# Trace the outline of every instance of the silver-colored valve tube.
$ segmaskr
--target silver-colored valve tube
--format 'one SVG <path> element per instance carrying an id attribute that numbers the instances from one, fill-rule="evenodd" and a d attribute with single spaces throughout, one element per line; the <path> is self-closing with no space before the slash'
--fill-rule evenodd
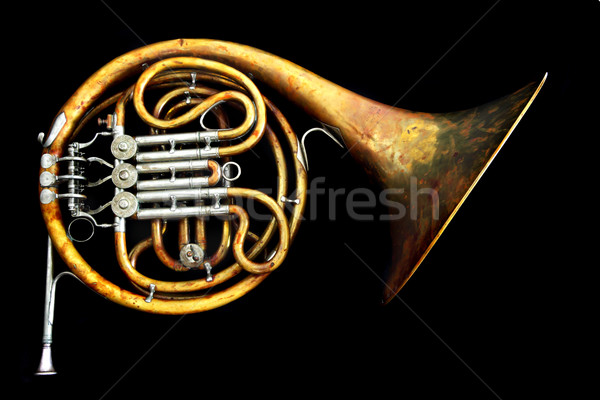
<path id="1" fill-rule="evenodd" d="M 225 205 L 220 205 L 219 207 L 209 206 L 191 206 L 172 208 L 157 208 L 139 209 L 137 212 L 137 219 L 141 220 L 164 219 L 168 220 L 173 219 L 177 220 L 190 217 L 205 216 L 229 215 L 229 206 Z"/>
<path id="2" fill-rule="evenodd" d="M 167 161 L 193 160 L 198 159 L 219 158 L 219 147 L 213 147 L 211 148 L 206 148 L 188 149 L 168 151 L 161 151 L 139 152 L 136 156 L 136 161 L 139 163 L 148 162 Z"/>
<path id="3" fill-rule="evenodd" d="M 213 199 L 217 198 L 221 199 L 227 197 L 227 188 L 223 187 L 219 187 L 217 188 L 203 188 L 187 189 L 171 190 L 149 191 L 139 191 L 136 196 L 139 203 L 167 203 L 171 201 L 173 197 L 180 201 L 198 200 Z"/>
<path id="4" fill-rule="evenodd" d="M 200 177 L 193 177 L 170 179 L 142 180 L 138 181 L 136 187 L 138 191 L 166 190 L 171 189 L 190 189 L 202 187 L 207 187 L 209 182 L 209 177 L 204 176 Z"/>
<path id="5" fill-rule="evenodd" d="M 192 160 L 163 162 L 153 162 L 137 164 L 136 167 L 137 172 L 141 174 L 156 173 L 163 173 L 177 171 L 175 172 L 189 171 L 208 170 L 208 160 L 205 159 L 201 160 L 196 159 Z"/>
<path id="6" fill-rule="evenodd" d="M 139 136 L 135 137 L 136 144 L 140 147 L 146 146 L 165 145 L 170 145 L 188 143 L 214 142 L 218 141 L 218 131 L 199 131 L 195 132 L 176 133 L 155 135 Z"/>

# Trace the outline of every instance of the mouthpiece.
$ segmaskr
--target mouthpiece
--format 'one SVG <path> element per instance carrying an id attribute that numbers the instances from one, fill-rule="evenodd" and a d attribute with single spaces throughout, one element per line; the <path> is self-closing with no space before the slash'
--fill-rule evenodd
<path id="1" fill-rule="evenodd" d="M 51 348 L 51 344 L 45 342 L 43 345 L 41 358 L 40 363 L 36 372 L 35 375 L 55 375 L 56 371 L 54 368 L 52 361 Z"/>

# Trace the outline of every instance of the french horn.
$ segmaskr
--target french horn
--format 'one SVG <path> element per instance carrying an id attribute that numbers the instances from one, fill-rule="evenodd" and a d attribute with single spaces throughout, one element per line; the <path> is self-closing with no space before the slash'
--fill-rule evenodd
<path id="1" fill-rule="evenodd" d="M 540 91 L 546 77 L 502 98 L 468 110 L 445 113 L 416 112 L 382 104 L 345 89 L 285 59 L 245 45 L 216 40 L 182 39 L 150 44 L 115 58 L 86 80 L 58 112 L 47 133 L 38 135 L 42 148 L 39 179 L 39 202 L 49 237 L 42 360 L 37 374 L 55 374 L 50 354 L 56 281 L 69 274 L 103 297 L 128 308 L 156 314 L 187 314 L 205 311 L 228 304 L 252 290 L 283 263 L 300 226 L 307 199 L 307 157 L 302 141 L 278 107 L 258 87 L 275 92 L 318 122 L 320 129 L 340 144 L 381 188 L 390 190 L 390 199 L 406 208 L 408 216 L 389 220 L 392 240 L 391 265 L 386 274 L 383 304 L 393 298 L 417 269 Z M 82 221 L 113 239 L 115 266 L 99 265 L 86 261 L 80 243 L 71 230 Z M 260 146 L 268 147 L 276 176 L 272 193 L 244 186 L 246 174 L 238 160 Z M 412 208 L 408 192 L 394 189 L 407 187 L 416 179 L 420 187 L 430 188 L 431 201 Z M 52 253 L 57 252 L 69 270 L 54 277 Z M 257 226 L 246 206 L 251 205 L 269 216 Z M 129 244 L 127 234 L 144 226 L 145 237 L 134 236 L 134 245 Z M 150 255 L 160 262 L 143 266 Z M 218 227 L 212 231 L 207 228 L 213 221 Z M 114 283 L 115 270 L 122 275 Z M 169 241 L 167 231 L 177 235 Z"/>

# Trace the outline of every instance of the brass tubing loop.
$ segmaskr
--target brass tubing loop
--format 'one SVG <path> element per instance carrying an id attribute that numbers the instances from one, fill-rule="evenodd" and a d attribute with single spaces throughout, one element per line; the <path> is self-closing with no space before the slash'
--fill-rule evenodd
<path id="1" fill-rule="evenodd" d="M 438 210 L 420 209 L 418 221 L 407 217 L 389 224 L 392 237 L 391 266 L 387 274 L 383 300 L 388 302 L 414 273 L 523 116 L 542 87 L 546 77 L 493 102 L 466 110 L 446 113 L 426 113 L 390 107 L 351 92 L 291 62 L 264 51 L 236 43 L 205 39 L 180 39 L 156 43 L 136 49 L 112 60 L 87 79 L 58 112 L 47 134 L 41 135 L 40 207 L 52 244 L 72 273 L 94 291 L 118 304 L 150 313 L 175 314 L 202 312 L 228 303 L 251 291 L 284 262 L 301 222 L 307 195 L 307 178 L 302 143 L 280 110 L 258 90 L 264 85 L 308 114 L 344 145 L 369 176 L 384 189 L 406 188 L 415 175 L 423 187 L 435 188 L 439 199 Z M 132 287 L 124 288 L 110 281 L 84 259 L 66 230 L 63 212 L 74 218 L 87 218 L 96 226 L 114 230 L 115 261 Z M 109 205 L 91 211 L 85 205 L 94 188 L 83 174 L 85 164 L 99 160 L 88 156 L 107 136 L 111 139 L 111 159 L 98 162 L 113 169 L 112 179 L 102 185 L 114 184 Z M 238 164 L 251 150 L 268 148 L 274 162 L 273 196 L 237 184 L 254 175 Z M 160 266 L 180 277 L 174 280 L 160 279 L 142 267 L 145 252 L 156 255 Z M 239 202 L 259 203 L 271 216 L 264 224 L 255 224 L 252 213 Z M 98 117 L 107 130 L 97 133 L 98 140 L 77 142 Z M 145 223 L 148 228 L 143 239 L 128 248 L 127 230 Z M 217 220 L 221 230 L 216 236 L 209 233 L 208 221 Z M 177 236 L 175 248 L 170 248 L 166 239 L 172 230 Z M 407 197 L 400 194 L 390 200 L 406 205 Z M 206 129 L 205 116 L 217 127 Z"/>
<path id="2" fill-rule="evenodd" d="M 129 307 L 153 313 L 174 314 L 199 312 L 218 307 L 242 296 L 261 282 L 283 262 L 297 230 L 304 206 L 306 190 L 306 173 L 299 159 L 298 139 L 289 124 L 275 106 L 263 97 L 251 80 L 240 72 L 218 62 L 190 57 L 176 57 L 158 62 L 145 69 L 135 82 L 122 91 L 85 108 L 90 108 L 79 124 L 66 124 L 71 131 L 72 139 L 83 131 L 84 125 L 101 115 L 108 113 L 105 123 L 115 139 L 130 134 L 127 124 L 131 103 L 138 118 L 149 127 L 149 136 L 139 132 L 132 132 L 137 152 L 133 155 L 114 160 L 115 167 L 131 162 L 136 163 L 137 180 L 132 187 L 116 188 L 115 193 L 132 192 L 139 202 L 136 210 L 127 217 L 115 217 L 114 245 L 117 263 L 135 291 L 122 288 L 105 279 L 82 258 L 66 235 L 62 240 L 58 238 L 63 230 L 60 207 L 53 210 L 55 217 L 46 219 L 55 246 L 62 241 L 67 245 L 61 255 L 84 283 L 108 299 Z M 264 137 L 274 155 L 277 174 L 275 199 L 253 189 L 237 188 L 224 167 L 232 158 L 256 146 Z M 213 254 L 206 255 L 197 267 L 185 266 L 176 252 L 170 251 L 164 241 L 168 220 L 173 218 L 170 212 L 183 215 L 177 224 L 179 250 L 184 251 L 187 246 L 194 246 L 186 254 L 204 253 L 212 238 L 206 236 L 205 221 L 215 215 L 220 216 L 221 234 Z M 166 281 L 146 276 L 139 270 L 140 256 L 150 249 L 169 270 L 181 272 L 211 268 L 203 278 Z M 241 206 L 230 204 L 236 198 L 242 198 L 262 204 L 274 215 L 262 233 L 257 235 L 251 231 L 251 217 Z M 145 213 L 162 216 L 150 219 L 150 235 L 128 250 L 125 220 L 144 220 Z M 198 121 L 208 112 L 214 114 L 219 127 L 205 136 L 178 132 L 187 125 L 196 130 Z M 282 198 L 288 195 L 288 181 L 291 177 L 295 181 L 298 204 L 287 218 Z M 278 135 L 284 139 L 293 154 L 293 176 L 288 178 L 284 149 L 279 142 Z M 44 152 L 58 156 L 63 151 L 53 144 L 69 144 L 60 134 Z M 240 124 L 231 128 L 225 108 L 230 108 L 243 115 Z M 162 203 L 155 200 L 170 195 L 184 200 L 174 200 L 171 209 L 162 215 Z M 182 151 L 186 150 L 215 148 L 208 156 L 190 157 Z M 147 111 L 146 96 L 164 91 L 155 104 L 151 113 Z M 203 81 L 230 88 L 223 91 L 204 86 Z M 220 291 L 210 290 L 229 281 L 235 277 L 239 278 Z M 278 130 L 267 123 L 267 111 L 271 115 Z M 233 264 L 221 267 L 231 251 Z M 169 154 L 184 154 L 182 161 L 171 159 Z M 168 154 L 163 159 L 153 160 L 155 152 Z M 55 207 L 58 202 L 41 205 L 46 211 Z M 192 88 L 188 83 L 192 72 L 197 80 Z M 108 88 L 108 83 L 95 97 L 100 98 Z M 56 171 L 58 164 L 43 169 Z M 184 171 L 188 171 L 189 178 L 184 178 Z M 55 190 L 54 186 L 41 189 Z M 271 238 L 279 240 L 273 245 Z M 106 79 L 113 75 L 107 72 Z"/>

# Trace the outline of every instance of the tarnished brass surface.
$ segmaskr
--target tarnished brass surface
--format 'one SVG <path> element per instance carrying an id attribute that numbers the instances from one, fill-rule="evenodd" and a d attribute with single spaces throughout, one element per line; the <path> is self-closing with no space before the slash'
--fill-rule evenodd
<path id="1" fill-rule="evenodd" d="M 393 199 L 406 206 L 407 214 L 391 222 L 393 245 L 392 266 L 387 274 L 384 301 L 388 301 L 407 281 L 426 255 L 513 129 L 541 87 L 541 83 L 534 83 L 500 100 L 469 110 L 444 114 L 431 114 L 390 107 L 351 92 L 293 63 L 255 48 L 229 42 L 201 39 L 180 39 L 149 45 L 132 51 L 111 61 L 87 80 L 58 112 L 66 115 L 66 122 L 51 146 L 43 151 L 60 157 L 78 132 L 80 123 L 104 107 L 117 102 L 118 111 L 126 101 L 132 100 L 138 113 L 155 128 L 164 129 L 184 120 L 195 118 L 211 105 L 230 95 L 219 94 L 206 104 L 194 104 L 182 114 L 161 121 L 142 106 L 145 87 L 157 73 L 179 68 L 200 68 L 225 76 L 208 78 L 228 81 L 232 87 L 241 85 L 255 104 L 257 114 L 253 131 L 240 143 L 223 147 L 222 156 L 236 155 L 253 147 L 268 131 L 264 117 L 267 108 L 277 117 L 279 113 L 270 102 L 254 89 L 254 84 L 243 74 L 252 74 L 253 79 L 274 89 L 312 117 L 338 129 L 349 152 L 374 180 L 387 189 L 405 189 L 412 185 L 425 189 L 430 198 L 422 208 L 412 204 L 407 190 L 399 190 Z M 173 301 L 158 297 L 150 303 L 144 301 L 145 296 L 121 288 L 101 276 L 82 258 L 66 235 L 58 203 L 41 204 L 43 215 L 54 245 L 70 269 L 95 291 L 119 304 L 150 312 L 171 314 L 197 312 L 220 306 L 240 297 L 265 279 L 272 267 L 247 263 L 245 259 L 261 251 L 263 240 L 259 238 L 250 254 L 243 255 L 239 245 L 246 238 L 238 235 L 233 244 L 237 257 L 252 273 L 224 291 Z M 241 272 L 243 268 L 238 263 L 216 274 L 212 282 L 200 281 L 165 282 L 148 278 L 141 274 L 134 265 L 139 253 L 150 246 L 148 241 L 135 247 L 129 256 L 124 233 L 115 232 L 115 244 L 121 269 L 135 285 L 145 288 L 154 283 L 157 291 L 167 293 L 190 292 L 214 286 Z M 295 236 L 304 207 L 306 192 L 306 175 L 299 163 L 298 142 L 286 120 L 279 117 L 278 122 L 294 155 L 297 183 L 296 198 L 300 200 L 287 224 L 278 212 L 264 235 L 270 236 L 278 224 L 283 252 L 275 259 L 280 262 L 289 242 Z M 140 81 L 120 98 L 111 97 L 91 112 L 94 102 L 126 79 L 141 74 Z M 233 94 L 241 105 L 248 103 L 243 97 Z M 57 165 L 46 169 L 56 174 Z M 245 218 L 240 210 L 233 209 L 237 215 Z M 121 122 L 120 110 L 117 114 L 117 125 Z M 143 72 L 142 65 L 151 66 Z"/>
<path id="2" fill-rule="evenodd" d="M 533 83 L 512 94 L 500 99 L 469 110 L 444 114 L 428 114 L 398 122 L 402 129 L 395 139 L 383 134 L 376 136 L 383 149 L 390 142 L 400 143 L 400 149 L 372 153 L 360 152 L 366 163 L 377 164 L 378 178 L 385 187 L 390 189 L 411 187 L 411 178 L 413 187 L 422 193 L 418 195 L 408 190 L 389 196 L 406 207 L 407 214 L 402 218 L 391 221 L 391 235 L 395 246 L 390 268 L 387 273 L 383 301 L 387 302 L 401 289 L 425 257 L 512 131 L 541 87 L 539 83 Z M 366 159 L 374 155 L 374 160 Z"/>

